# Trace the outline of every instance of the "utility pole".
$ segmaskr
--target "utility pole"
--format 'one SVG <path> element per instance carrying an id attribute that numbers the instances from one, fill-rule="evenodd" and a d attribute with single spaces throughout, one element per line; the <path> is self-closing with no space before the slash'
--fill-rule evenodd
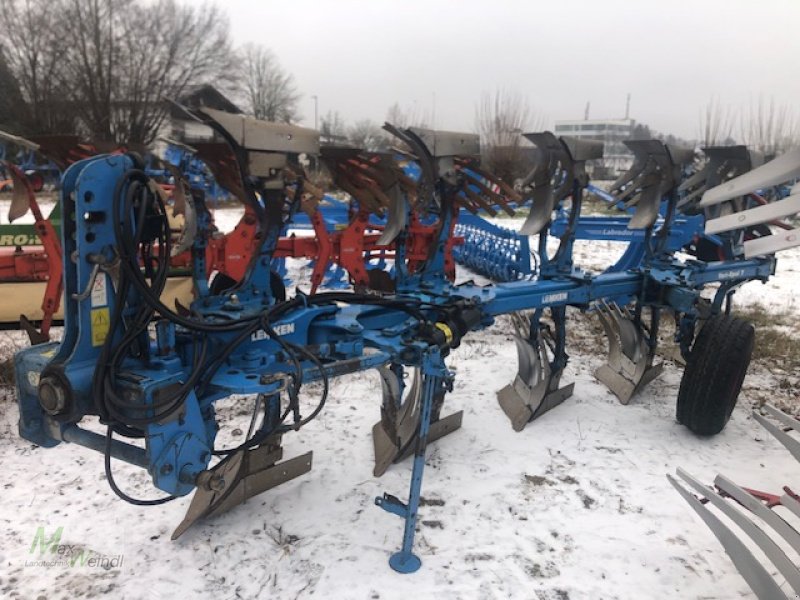
<path id="1" fill-rule="evenodd" d="M 318 97 L 317 95 L 313 95 L 311 96 L 314 101 L 314 129 L 318 131 Z"/>

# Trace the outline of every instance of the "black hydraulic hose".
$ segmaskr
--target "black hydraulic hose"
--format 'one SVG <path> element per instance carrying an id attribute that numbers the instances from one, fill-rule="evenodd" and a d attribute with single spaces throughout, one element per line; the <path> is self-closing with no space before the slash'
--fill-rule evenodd
<path id="1" fill-rule="evenodd" d="M 111 464 L 111 446 L 113 434 L 112 428 L 108 426 L 106 436 L 106 443 L 104 457 L 105 474 L 110 487 L 115 494 L 121 499 L 131 504 L 139 506 L 152 506 L 161 505 L 176 499 L 178 496 L 171 495 L 156 499 L 150 499 L 144 500 L 131 497 L 121 490 L 117 485 L 114 479 Z"/>

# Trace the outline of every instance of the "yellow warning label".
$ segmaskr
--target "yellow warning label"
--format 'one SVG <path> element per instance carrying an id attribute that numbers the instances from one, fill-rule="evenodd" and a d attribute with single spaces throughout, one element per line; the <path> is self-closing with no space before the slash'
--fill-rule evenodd
<path id="1" fill-rule="evenodd" d="M 92 346 L 101 346 L 104 344 L 106 336 L 108 335 L 110 327 L 110 315 L 108 307 L 101 307 L 103 308 L 91 309 L 91 328 Z"/>

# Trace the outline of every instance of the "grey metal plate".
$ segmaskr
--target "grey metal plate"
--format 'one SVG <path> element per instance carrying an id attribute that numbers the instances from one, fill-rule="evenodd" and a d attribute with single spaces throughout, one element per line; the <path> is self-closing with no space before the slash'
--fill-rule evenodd
<path id="1" fill-rule="evenodd" d="M 480 141 L 478 135 L 470 133 L 447 131 L 418 128 L 413 127 L 409 129 L 416 134 L 424 143 L 432 156 L 437 157 L 460 156 L 476 156 L 480 155 Z"/>
<path id="2" fill-rule="evenodd" d="M 238 114 L 234 114 L 208 108 L 202 108 L 198 111 L 210 118 L 227 131 L 238 144 L 247 149 L 275 152 L 298 154 L 302 153 L 319 154 L 319 134 L 316 130 L 280 123 L 274 123 Z"/>

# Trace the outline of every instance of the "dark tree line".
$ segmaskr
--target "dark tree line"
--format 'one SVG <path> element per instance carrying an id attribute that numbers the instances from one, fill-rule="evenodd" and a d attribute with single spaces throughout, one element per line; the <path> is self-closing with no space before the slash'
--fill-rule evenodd
<path id="1" fill-rule="evenodd" d="M 210 83 L 242 104 L 248 111 L 261 117 L 288 121 L 295 117 L 299 96 L 291 76 L 284 73 L 276 59 L 267 49 L 250 46 L 240 53 L 232 47 L 227 17 L 215 6 L 169 0 L 0 0 L 0 125 L 20 133 L 78 133 L 97 141 L 149 144 L 157 136 L 170 112 L 166 99 L 177 99 L 195 85 Z"/>

